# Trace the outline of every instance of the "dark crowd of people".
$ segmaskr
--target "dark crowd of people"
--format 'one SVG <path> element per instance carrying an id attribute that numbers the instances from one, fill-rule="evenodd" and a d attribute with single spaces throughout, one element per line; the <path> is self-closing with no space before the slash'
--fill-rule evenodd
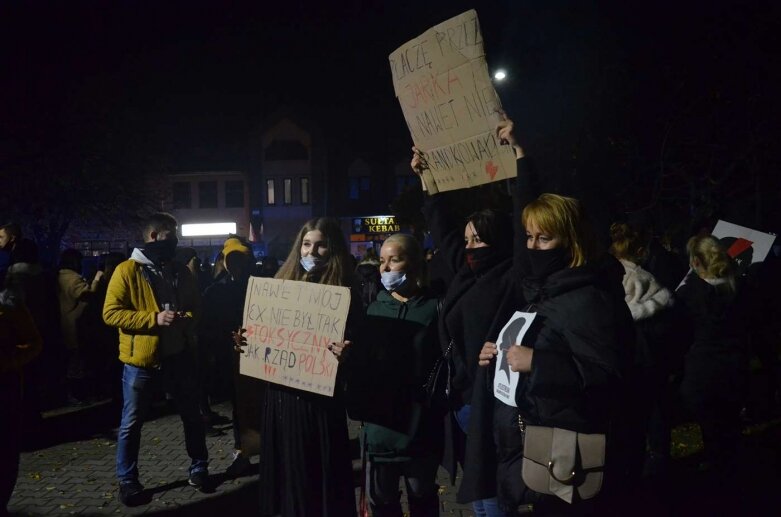
<path id="1" fill-rule="evenodd" d="M 71 403 L 104 394 L 122 400 L 117 452 L 119 499 L 129 507 L 147 501 L 138 466 L 142 424 L 159 392 L 174 399 L 181 418 L 190 462 L 188 484 L 198 488 L 209 485 L 207 434 L 222 417 L 211 410 L 210 400 L 215 392 L 233 401 L 234 452 L 228 476 L 246 474 L 252 456 L 259 455 L 260 514 L 267 516 L 402 516 L 401 482 L 411 517 L 440 515 L 438 468 L 443 465 L 455 485 L 457 469 L 462 471 L 456 497 L 480 516 L 507 516 L 525 512 L 566 515 L 605 514 L 635 482 L 669 474 L 672 428 L 678 413 L 686 414 L 701 427 L 704 450 L 701 469 L 729 476 L 741 453 L 741 424 L 747 410 L 750 356 L 759 357 L 766 380 L 767 408 L 778 408 L 779 306 L 772 286 L 779 286 L 779 258 L 775 252 L 746 270 L 730 256 L 730 244 L 701 231 L 688 240 L 684 257 L 665 248 L 648 225 L 631 219 L 611 224 L 607 250 L 580 200 L 545 191 L 545 175 L 536 173 L 516 140 L 513 122 L 506 118 L 497 126 L 498 139 L 515 150 L 518 169 L 511 214 L 487 207 L 462 219 L 449 192 L 426 195 L 423 210 L 437 253 L 428 253 L 412 235 L 394 234 L 359 262 L 351 256 L 339 222 L 319 217 L 304 223 L 281 267 L 273 260 L 257 268 L 249 244 L 235 235 L 226 240 L 213 274 L 205 273 L 194 250 L 177 247 L 177 221 L 167 213 L 152 214 L 143 231 L 144 244 L 126 258 L 109 253 L 90 282 L 82 278 L 82 254 L 72 249 L 62 251 L 54 296 L 46 293 L 47 278 L 35 260 L 34 246 L 15 224 L 0 228 L 0 245 L 9 257 L 0 298 L 0 376 L 3 404 L 2 450 L 9 464 L 18 465 L 20 430 L 40 408 L 42 359 L 63 364 L 62 383 Z M 326 346 L 339 362 L 334 396 L 325 396 L 238 375 L 239 357 L 247 343 L 242 324 L 246 287 L 252 274 L 352 289 L 344 340 Z M 348 438 L 347 417 L 361 421 L 361 501 L 356 508 L 353 456 Z M 531 322 L 516 341 L 506 323 L 520 310 Z M 426 154 L 413 149 L 412 165 L 425 191 Z M 5 472 L 0 494 L 4 506 L 13 490 L 16 471 Z M 515 379 L 503 398 L 496 395 L 497 375 Z M 532 449 L 542 450 L 548 460 L 540 463 Z M 60 342 L 57 355 L 45 348 Z"/>

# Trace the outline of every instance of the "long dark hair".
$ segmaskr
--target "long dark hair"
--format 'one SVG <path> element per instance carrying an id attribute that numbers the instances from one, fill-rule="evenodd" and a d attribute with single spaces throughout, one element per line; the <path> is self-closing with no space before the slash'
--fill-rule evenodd
<path id="1" fill-rule="evenodd" d="M 508 254 L 512 252 L 513 238 L 513 226 L 511 218 L 505 213 L 498 210 L 488 208 L 470 214 L 467 218 L 467 223 L 472 223 L 481 241 L 496 249 L 499 253 Z"/>
<path id="2" fill-rule="evenodd" d="M 339 222 L 332 218 L 321 217 L 307 221 L 299 231 L 287 258 L 274 277 L 278 279 L 316 281 L 322 284 L 344 286 L 349 286 L 351 270 L 347 246 Z M 323 266 L 316 271 L 306 272 L 300 264 L 301 255 L 300 250 L 305 235 L 309 232 L 315 230 L 320 231 L 324 237 L 329 252 L 327 260 Z"/>

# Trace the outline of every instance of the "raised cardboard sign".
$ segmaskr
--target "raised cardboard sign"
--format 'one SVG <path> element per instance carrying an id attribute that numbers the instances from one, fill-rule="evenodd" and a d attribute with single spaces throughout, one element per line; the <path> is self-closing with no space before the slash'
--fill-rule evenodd
<path id="1" fill-rule="evenodd" d="M 516 176 L 516 158 L 511 146 L 501 145 L 496 135 L 496 127 L 501 118 L 501 103 L 489 76 L 483 46 L 483 39 L 476 11 L 470 10 L 433 27 L 418 37 L 400 47 L 389 56 L 395 92 L 416 147 L 424 153 L 428 168 L 423 175 L 430 193 L 471 187 Z"/>
<path id="2" fill-rule="evenodd" d="M 348 288 L 296 281 L 251 277 L 246 291 L 243 325 L 247 332 L 247 353 L 241 355 L 240 373 L 275 383 L 328 396 L 333 396 L 338 361 L 328 347 L 331 342 L 341 342 L 344 336 L 345 326 L 350 304 L 350 292 Z"/>

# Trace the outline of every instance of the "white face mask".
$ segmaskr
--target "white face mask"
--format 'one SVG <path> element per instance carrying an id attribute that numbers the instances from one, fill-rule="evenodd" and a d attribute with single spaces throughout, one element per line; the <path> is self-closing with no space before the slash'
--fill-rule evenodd
<path id="1" fill-rule="evenodd" d="M 301 266 L 308 272 L 314 268 L 322 264 L 322 259 L 317 258 L 311 254 L 307 256 L 302 256 L 300 260 Z"/>
<path id="2" fill-rule="evenodd" d="M 406 275 L 404 272 L 392 271 L 386 272 L 381 272 L 381 281 L 386 290 L 393 291 L 399 288 L 406 280 Z"/>

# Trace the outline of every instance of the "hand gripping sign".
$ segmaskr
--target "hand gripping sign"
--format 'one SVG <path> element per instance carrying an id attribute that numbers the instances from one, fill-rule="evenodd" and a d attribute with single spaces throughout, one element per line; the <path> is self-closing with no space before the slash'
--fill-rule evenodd
<path id="1" fill-rule="evenodd" d="M 498 353 L 496 359 L 494 382 L 494 395 L 497 399 L 510 406 L 516 407 L 515 394 L 520 377 L 520 373 L 511 371 L 507 358 L 507 354 L 511 346 L 520 346 L 523 338 L 529 329 L 537 314 L 516 311 L 500 332 L 497 343 Z"/>
<path id="2" fill-rule="evenodd" d="M 496 126 L 502 119 L 500 101 L 489 76 L 483 46 L 483 39 L 476 11 L 470 10 L 433 27 L 418 37 L 401 46 L 389 56 L 394 88 L 415 145 L 423 153 L 428 168 L 423 171 L 424 179 L 430 193 L 471 187 L 516 176 L 516 156 L 510 145 L 501 145 L 496 135 Z"/>
<path id="3" fill-rule="evenodd" d="M 247 331 L 247 352 L 241 356 L 239 373 L 282 385 L 332 397 L 338 365 L 337 359 L 327 346 L 331 343 L 343 341 L 346 321 L 350 305 L 350 293 L 349 288 L 296 281 L 251 277 L 249 281 L 245 300 L 243 326 Z"/>

